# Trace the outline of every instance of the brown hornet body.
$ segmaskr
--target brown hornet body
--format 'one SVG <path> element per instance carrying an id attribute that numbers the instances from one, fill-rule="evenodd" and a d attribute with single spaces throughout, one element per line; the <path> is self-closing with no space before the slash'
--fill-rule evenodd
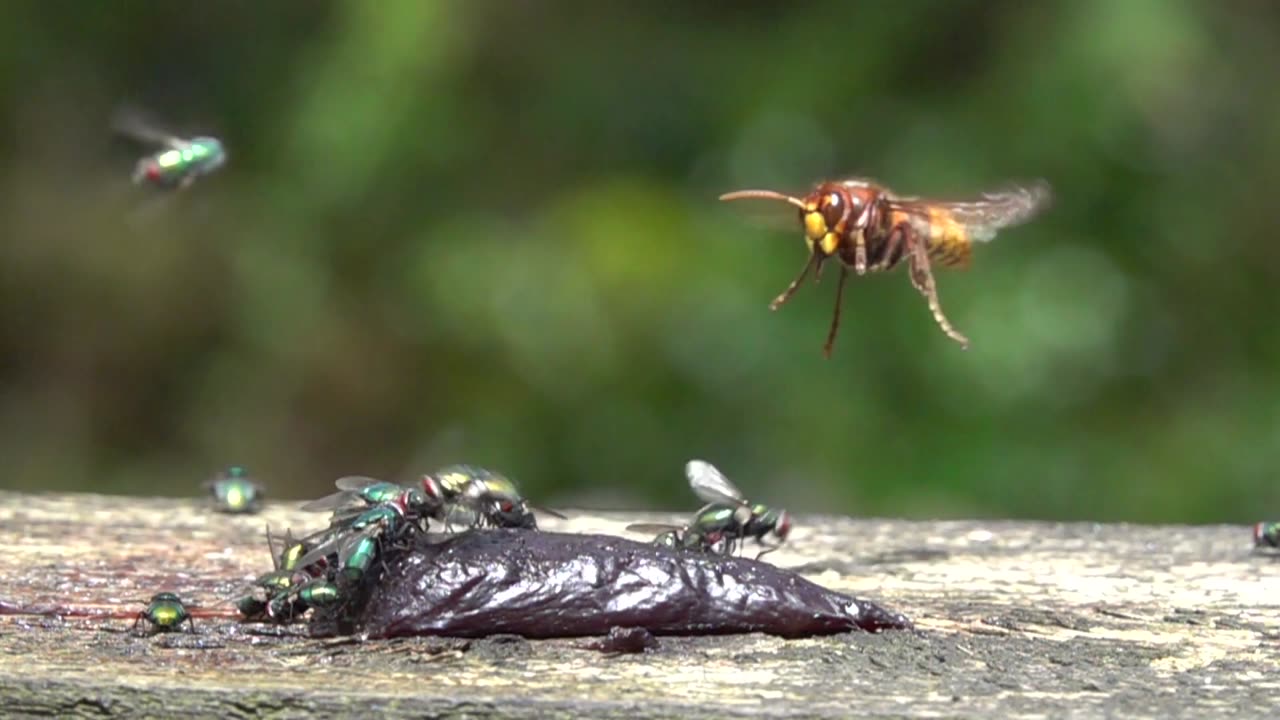
<path id="1" fill-rule="evenodd" d="M 1027 221 L 1043 208 L 1049 199 L 1049 187 L 1044 181 L 983 194 L 979 198 L 960 201 L 931 200 L 899 196 L 872 180 L 860 178 L 822 183 L 802 198 L 767 190 L 744 190 L 721 195 L 721 200 L 755 199 L 782 200 L 798 208 L 810 256 L 800 274 L 770 305 L 775 310 L 790 299 L 811 269 L 817 281 L 825 261 L 834 257 L 842 263 L 835 309 L 824 352 L 829 358 L 840 322 L 842 292 L 850 267 L 858 274 L 891 270 L 905 261 L 913 284 L 926 299 L 937 323 L 947 335 L 967 349 L 969 340 L 953 328 L 941 309 L 932 270 L 933 264 L 964 269 L 969 263 L 974 242 L 990 241 L 1000 229 Z"/>

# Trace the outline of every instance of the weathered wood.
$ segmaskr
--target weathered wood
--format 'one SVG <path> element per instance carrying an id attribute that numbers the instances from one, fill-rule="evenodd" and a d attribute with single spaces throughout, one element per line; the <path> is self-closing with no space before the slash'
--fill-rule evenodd
<path id="1" fill-rule="evenodd" d="M 197 620 L 197 634 L 130 635 L 126 619 L 6 617 L 0 623 L 0 702 L 5 716 L 55 715 L 63 717 L 308 717 L 375 712 L 380 717 L 848 717 L 1031 717 L 1035 716 L 1260 717 L 1280 707 L 1280 683 L 1273 674 L 1280 656 L 1280 563 L 1253 553 L 1247 527 L 1175 527 L 1007 522 L 916 522 L 800 517 L 787 548 L 767 557 L 824 585 L 873 600 L 914 618 L 919 631 L 788 641 L 759 635 L 709 638 L 663 638 L 659 650 L 638 656 L 604 656 L 573 641 L 419 639 L 364 643 L 307 639 L 299 627 L 286 631 L 219 620 Z M 34 495 L 0 494 L 0 569 L 4 578 L 0 599 L 11 606 L 42 603 L 134 613 L 153 592 L 170 589 L 204 607 L 234 595 L 271 564 L 263 539 L 263 528 L 305 530 L 324 526 L 325 514 L 298 512 L 295 503 L 273 503 L 254 517 L 212 514 L 201 501 L 76 495 Z M 675 520 L 650 513 L 570 513 L 572 520 L 542 522 L 548 530 L 621 533 L 628 522 Z"/>

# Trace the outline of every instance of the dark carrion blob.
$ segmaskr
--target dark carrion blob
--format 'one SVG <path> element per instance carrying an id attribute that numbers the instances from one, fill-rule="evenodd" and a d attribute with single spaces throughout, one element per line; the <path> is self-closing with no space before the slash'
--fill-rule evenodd
<path id="1" fill-rule="evenodd" d="M 433 542 L 421 538 L 411 550 L 388 553 L 387 568 L 355 611 L 353 629 L 374 638 L 419 635 L 478 637 L 504 633 L 533 638 L 601 636 L 616 628 L 642 628 L 655 635 L 698 635 L 759 632 L 786 637 L 800 637 L 860 630 L 911 629 L 911 620 L 866 601 L 825 589 L 789 571 L 756 560 L 683 551 L 606 535 L 566 534 L 513 529 L 469 532 Z"/>

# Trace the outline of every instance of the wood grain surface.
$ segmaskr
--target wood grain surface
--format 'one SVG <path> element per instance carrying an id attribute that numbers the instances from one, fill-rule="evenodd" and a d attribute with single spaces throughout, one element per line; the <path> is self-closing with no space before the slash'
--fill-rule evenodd
<path id="1" fill-rule="evenodd" d="M 0 621 L 0 713 L 7 717 L 326 717 L 330 716 L 547 718 L 796 717 L 1263 717 L 1280 709 L 1280 565 L 1273 556 L 1253 552 L 1249 528 L 1241 526 L 1143 526 L 980 521 L 921 522 L 800 516 L 787 547 L 767 558 L 828 587 L 866 598 L 912 617 L 918 630 L 788 641 L 760 635 L 661 639 L 660 648 L 640 655 L 606 655 L 586 648 L 583 640 L 530 641 L 507 637 L 467 641 L 437 637 L 380 641 L 309 639 L 302 625 L 285 628 L 235 623 L 225 602 L 272 565 L 263 537 L 265 526 L 302 533 L 324 526 L 326 515 L 299 512 L 295 502 L 273 502 L 256 516 L 214 514 L 202 500 L 0 493 L 0 606 L 9 611 Z M 163 589 L 177 592 L 201 610 L 228 616 L 197 618 L 195 632 L 139 637 L 127 631 L 145 598 Z M 627 523 L 678 521 L 670 515 L 568 511 L 569 521 L 539 521 L 548 530 L 626 534 Z M 56 612 L 48 616 L 11 613 L 34 605 Z"/>

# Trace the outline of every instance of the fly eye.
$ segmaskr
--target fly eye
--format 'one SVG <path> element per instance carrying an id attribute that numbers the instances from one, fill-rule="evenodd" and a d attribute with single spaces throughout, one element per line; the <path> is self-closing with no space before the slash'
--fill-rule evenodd
<path id="1" fill-rule="evenodd" d="M 505 501 L 499 504 L 500 510 L 505 513 L 508 513 L 512 511 L 514 507 L 513 502 Z"/>
<path id="2" fill-rule="evenodd" d="M 440 496 L 440 489 L 435 479 L 429 475 L 423 475 L 421 479 L 422 488 L 425 495 L 434 499 L 438 499 Z"/>

